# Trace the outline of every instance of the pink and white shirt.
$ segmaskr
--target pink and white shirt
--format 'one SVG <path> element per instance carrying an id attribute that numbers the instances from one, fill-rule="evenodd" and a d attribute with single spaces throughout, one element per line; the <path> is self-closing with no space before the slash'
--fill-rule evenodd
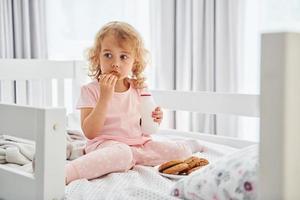
<path id="1" fill-rule="evenodd" d="M 95 149 L 98 145 L 107 140 L 113 140 L 125 143 L 129 145 L 140 145 L 152 139 L 147 136 L 143 136 L 140 124 L 140 119 L 141 117 L 139 109 L 139 91 L 131 86 L 127 91 L 119 93 L 120 92 L 114 92 L 112 99 L 109 103 L 108 106 L 106 117 L 103 128 L 99 133 L 99 136 L 93 139 L 88 141 L 87 148 L 91 148 Z M 86 108 L 94 108 L 97 102 L 101 95 L 100 93 L 99 84 L 97 80 L 95 80 L 83 86 L 82 87 L 80 96 L 76 107 L 77 109 Z"/>

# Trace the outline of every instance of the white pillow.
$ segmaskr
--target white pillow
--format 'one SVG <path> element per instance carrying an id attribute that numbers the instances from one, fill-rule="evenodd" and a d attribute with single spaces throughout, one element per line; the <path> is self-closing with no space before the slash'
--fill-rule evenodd
<path id="1" fill-rule="evenodd" d="M 254 145 L 226 156 L 214 163 L 210 164 L 179 181 L 171 188 L 171 195 L 181 198 L 187 199 L 212 200 L 239 199 L 250 200 L 257 199 L 258 167 L 258 145 Z"/>

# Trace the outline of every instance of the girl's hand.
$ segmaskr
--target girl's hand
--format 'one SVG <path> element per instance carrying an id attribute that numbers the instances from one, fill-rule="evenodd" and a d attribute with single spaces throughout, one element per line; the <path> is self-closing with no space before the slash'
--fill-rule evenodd
<path id="1" fill-rule="evenodd" d="M 112 74 L 102 74 L 101 76 L 100 74 L 99 81 L 100 91 L 101 99 L 105 101 L 107 101 L 111 100 L 112 96 L 113 95 L 115 86 L 118 79 L 118 77 Z"/>
<path id="2" fill-rule="evenodd" d="M 155 122 L 159 123 L 159 125 L 162 121 L 163 117 L 163 112 L 160 107 L 156 107 L 154 111 L 152 112 L 152 116 Z"/>

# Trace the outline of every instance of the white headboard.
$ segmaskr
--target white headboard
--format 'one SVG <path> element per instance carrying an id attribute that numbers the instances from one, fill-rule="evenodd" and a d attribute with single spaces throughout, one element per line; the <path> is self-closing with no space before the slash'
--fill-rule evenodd
<path id="1" fill-rule="evenodd" d="M 24 105 L 41 106 L 66 106 L 68 113 L 74 111 L 72 105 L 74 105 L 78 95 L 78 89 L 83 83 L 88 81 L 86 62 L 80 61 L 55 61 L 32 59 L 0 59 L 0 101 L 6 103 L 15 103 Z"/>

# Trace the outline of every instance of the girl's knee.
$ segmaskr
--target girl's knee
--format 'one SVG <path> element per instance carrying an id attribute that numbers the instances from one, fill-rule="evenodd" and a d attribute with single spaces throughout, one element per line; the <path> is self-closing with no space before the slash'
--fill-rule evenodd
<path id="1" fill-rule="evenodd" d="M 117 148 L 119 149 L 120 153 L 116 161 L 117 162 L 123 166 L 123 168 L 125 168 L 127 170 L 131 168 L 133 166 L 134 162 L 133 154 L 131 149 L 128 145 L 124 144 L 118 144 L 118 146 Z"/>

